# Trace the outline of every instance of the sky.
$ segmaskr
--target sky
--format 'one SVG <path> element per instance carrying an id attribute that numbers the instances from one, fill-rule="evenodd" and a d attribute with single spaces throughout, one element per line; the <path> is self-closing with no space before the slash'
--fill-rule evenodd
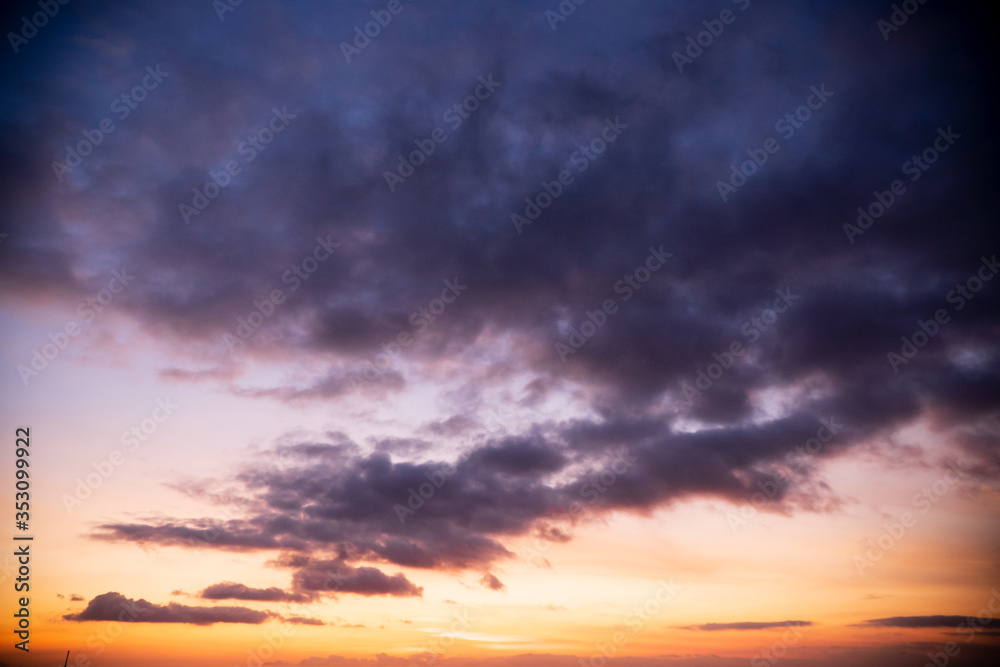
<path id="1" fill-rule="evenodd" d="M 1000 645 L 1000 333 L 996 221 L 996 22 L 983 3 L 597 0 L 145 1 L 34 0 L 4 8 L 0 95 L 0 361 L 4 543 L 0 564 L 1 666 L 73 665 L 380 667 L 909 667 L 996 664 Z"/>

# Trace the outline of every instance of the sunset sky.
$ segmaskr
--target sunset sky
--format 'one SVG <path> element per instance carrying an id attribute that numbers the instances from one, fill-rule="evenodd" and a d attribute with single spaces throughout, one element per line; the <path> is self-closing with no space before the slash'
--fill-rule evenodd
<path id="1" fill-rule="evenodd" d="M 0 115 L 0 303 L 4 526 L 0 533 L 0 667 L 92 666 L 303 667 L 908 667 L 1000 664 L 1000 561 L 1000 338 L 995 19 L 976 3 L 587 0 L 32 1 L 5 8 Z M 30 427 L 30 527 L 15 528 L 15 428 Z M 30 534 L 30 592 L 16 593 L 17 549 Z M 30 652 L 15 648 L 20 596 L 30 597 Z"/>

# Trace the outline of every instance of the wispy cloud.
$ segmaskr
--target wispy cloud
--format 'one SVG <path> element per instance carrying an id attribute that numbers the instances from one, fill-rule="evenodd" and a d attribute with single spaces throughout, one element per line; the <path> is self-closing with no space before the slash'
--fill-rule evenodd
<path id="1" fill-rule="evenodd" d="M 708 623 L 699 625 L 687 626 L 682 626 L 682 629 L 688 630 L 711 631 L 750 630 L 761 630 L 784 627 L 804 627 L 813 625 L 812 621 L 791 620 L 793 621 L 767 622 L 750 622 Z"/>

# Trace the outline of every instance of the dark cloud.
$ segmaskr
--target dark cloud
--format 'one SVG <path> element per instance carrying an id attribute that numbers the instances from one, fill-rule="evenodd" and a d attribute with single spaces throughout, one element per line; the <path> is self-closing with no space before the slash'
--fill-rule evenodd
<path id="1" fill-rule="evenodd" d="M 63 615 L 64 619 L 72 621 L 108 621 L 154 623 L 175 623 L 201 625 L 209 625 L 220 623 L 260 624 L 272 618 L 273 613 L 241 607 L 226 606 L 210 607 L 197 607 L 170 603 L 166 605 L 158 605 L 142 599 L 132 600 L 114 591 L 95 596 L 81 613 Z"/>
<path id="2" fill-rule="evenodd" d="M 240 583 L 230 582 L 224 582 L 207 587 L 199 594 L 202 599 L 216 600 L 231 599 L 254 601 L 291 602 L 299 603 L 308 602 L 311 598 L 305 595 L 296 593 L 289 593 L 277 587 L 271 587 L 266 589 L 252 588 Z"/>
<path id="3" fill-rule="evenodd" d="M 294 568 L 293 582 L 295 589 L 313 594 L 320 593 L 340 593 L 366 596 L 385 595 L 397 597 L 422 597 L 423 588 L 415 585 L 401 573 L 390 576 L 373 567 L 350 567 L 340 560 L 324 560 L 305 557 L 293 557 L 286 560 L 284 564 Z"/>
<path id="4" fill-rule="evenodd" d="M 980 625 L 988 625 L 990 621 L 980 622 L 973 617 L 940 615 L 925 616 L 893 617 L 866 620 L 857 626 L 862 627 L 889 627 L 912 628 L 953 628 L 960 625 L 967 625 L 971 621 Z"/>
<path id="5" fill-rule="evenodd" d="M 721 623 L 710 623 L 692 626 L 684 626 L 683 629 L 691 630 L 710 631 L 749 630 L 760 630 L 787 627 L 804 627 L 814 625 L 809 621 L 793 620 L 795 621 L 767 622 L 743 622 Z"/>

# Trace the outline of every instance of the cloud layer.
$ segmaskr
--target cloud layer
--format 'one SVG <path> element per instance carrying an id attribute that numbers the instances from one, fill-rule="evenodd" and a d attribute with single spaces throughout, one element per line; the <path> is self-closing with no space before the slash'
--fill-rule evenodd
<path id="1" fill-rule="evenodd" d="M 109 592 L 94 597 L 82 612 L 64 615 L 64 619 L 72 621 L 110 621 L 144 623 L 174 623 L 200 625 L 211 625 L 217 623 L 259 624 L 271 619 L 274 615 L 268 612 L 233 606 L 199 607 L 170 603 L 166 605 L 158 605 L 142 599 L 130 599 L 117 592 Z"/>

